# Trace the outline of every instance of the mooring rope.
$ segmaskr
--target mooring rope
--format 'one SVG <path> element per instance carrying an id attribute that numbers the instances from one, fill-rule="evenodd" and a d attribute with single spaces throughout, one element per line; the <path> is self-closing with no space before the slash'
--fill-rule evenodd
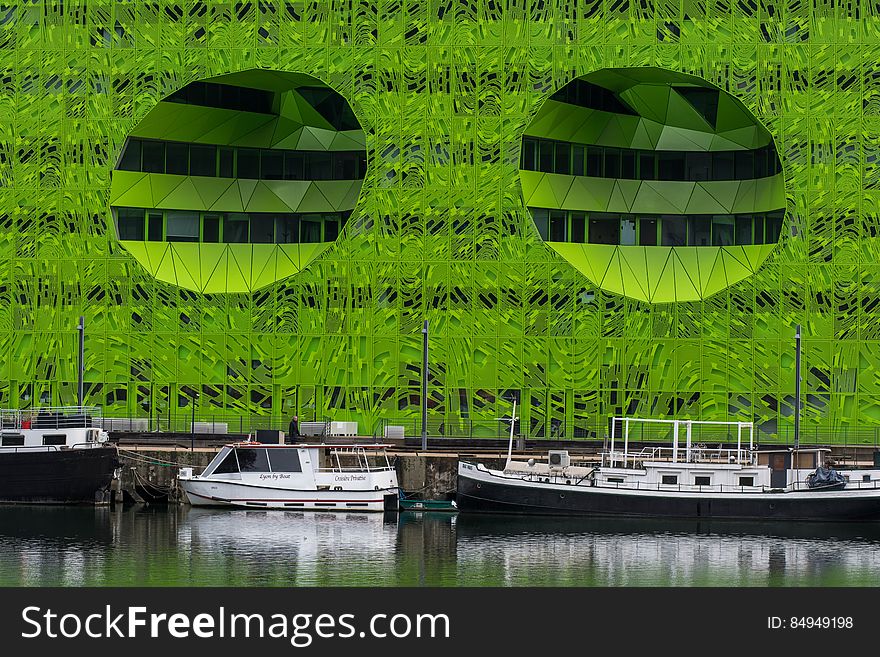
<path id="1" fill-rule="evenodd" d="M 139 462 L 166 467 L 201 467 L 190 464 L 168 461 L 145 456 L 138 452 L 119 448 L 118 450 L 120 457 Z"/>

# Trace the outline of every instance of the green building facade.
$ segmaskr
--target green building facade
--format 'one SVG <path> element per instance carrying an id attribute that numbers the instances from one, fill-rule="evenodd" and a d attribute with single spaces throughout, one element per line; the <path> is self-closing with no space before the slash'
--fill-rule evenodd
<path id="1" fill-rule="evenodd" d="M 794 326 L 804 327 L 803 422 L 805 440 L 874 440 L 880 412 L 880 8 L 861 2 L 743 0 L 651 2 L 620 0 L 343 0 L 280 2 L 16 0 L 0 7 L 0 407 L 74 404 L 77 385 L 77 321 L 86 317 L 85 402 L 120 418 L 149 418 L 152 427 L 188 430 L 190 418 L 228 422 L 231 429 L 286 425 L 288 418 L 358 420 L 361 434 L 380 432 L 384 422 L 420 428 L 422 322 L 430 325 L 429 417 L 432 434 L 494 436 L 516 397 L 523 432 L 533 437 L 603 438 L 611 415 L 754 421 L 763 440 L 789 439 L 794 418 Z M 165 158 L 157 169 L 147 150 Z"/>

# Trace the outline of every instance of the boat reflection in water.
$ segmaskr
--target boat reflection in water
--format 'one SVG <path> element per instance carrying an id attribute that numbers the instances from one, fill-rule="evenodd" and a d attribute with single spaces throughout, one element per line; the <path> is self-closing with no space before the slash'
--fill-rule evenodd
<path id="1" fill-rule="evenodd" d="M 141 509 L 0 507 L 0 586 L 267 586 L 553 586 L 769 586 L 880 586 L 880 526 L 845 523 L 759 523 L 528 517 L 436 513 L 366 514 L 354 512 L 306 512 L 239 509 Z"/>
<path id="2" fill-rule="evenodd" d="M 877 586 L 880 582 L 880 528 L 877 524 L 713 522 L 636 519 L 605 519 L 492 516 L 475 517 L 462 514 L 456 521 L 458 564 L 466 573 L 496 572 L 506 585 L 587 586 L 749 586 L 834 585 Z"/>
<path id="3" fill-rule="evenodd" d="M 394 569 L 397 514 L 367 514 L 356 512 L 284 511 L 274 510 L 235 510 L 200 508 L 189 508 L 178 527 L 177 550 L 192 553 L 196 568 L 204 571 L 205 576 L 225 584 L 228 575 L 248 585 L 346 585 L 375 584 L 375 573 Z M 221 562 L 228 562 L 231 571 L 215 567 Z"/>

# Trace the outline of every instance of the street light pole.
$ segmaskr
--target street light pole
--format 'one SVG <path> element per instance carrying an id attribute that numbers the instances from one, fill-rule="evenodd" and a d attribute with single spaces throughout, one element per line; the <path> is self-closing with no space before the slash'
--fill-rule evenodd
<path id="1" fill-rule="evenodd" d="M 78 357 L 78 384 L 77 393 L 78 405 L 81 409 L 84 405 L 84 333 L 85 329 L 84 324 L 84 317 L 80 315 L 78 327 L 77 325 L 79 342 Z"/>
<path id="2" fill-rule="evenodd" d="M 423 337 L 423 360 L 422 383 L 422 393 L 421 397 L 422 407 L 422 450 L 427 451 L 427 403 L 429 356 L 428 351 L 428 320 L 425 320 L 422 331 Z"/>
<path id="3" fill-rule="evenodd" d="M 799 448 L 800 430 L 801 383 L 801 324 L 796 325 L 796 332 L 795 339 L 796 343 L 795 378 L 795 394 L 794 417 L 794 447 L 795 451 Z"/>

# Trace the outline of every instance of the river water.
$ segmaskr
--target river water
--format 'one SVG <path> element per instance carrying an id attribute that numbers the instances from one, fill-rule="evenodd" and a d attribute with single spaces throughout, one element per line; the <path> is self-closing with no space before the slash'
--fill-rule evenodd
<path id="1" fill-rule="evenodd" d="M 880 524 L 754 524 L 499 517 L 432 513 L 372 514 L 193 509 L 188 507 L 111 509 L 78 508 L 2 507 L 0 511 L 0 586 L 622 586 L 880 586 Z"/>

